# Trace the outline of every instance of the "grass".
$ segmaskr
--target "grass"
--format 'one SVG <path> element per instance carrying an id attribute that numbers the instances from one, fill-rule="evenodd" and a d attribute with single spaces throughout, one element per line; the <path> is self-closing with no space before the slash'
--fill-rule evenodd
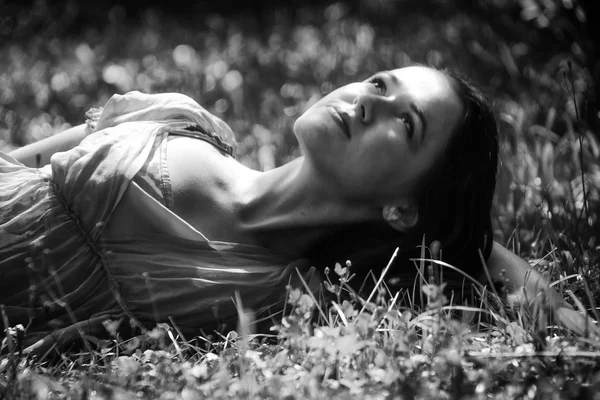
<path id="1" fill-rule="evenodd" d="M 352 267 L 338 265 L 326 276 L 333 300 L 318 300 L 303 288 L 288 287 L 286 315 L 270 334 L 255 334 L 247 318 L 242 317 L 238 329 L 216 338 L 197 337 L 186 341 L 173 325 L 160 324 L 144 335 L 127 339 L 120 338 L 116 332 L 116 321 L 106 325 L 110 339 L 85 338 L 92 351 L 84 347 L 64 353 L 52 352 L 45 357 L 37 358 L 20 354 L 18 332 L 13 330 L 4 343 L 9 348 L 0 364 L 2 393 L 9 398 L 84 398 L 107 399 L 145 398 L 220 399 L 254 398 L 258 399 L 331 398 L 487 398 L 596 398 L 599 384 L 600 331 L 593 321 L 576 312 L 575 331 L 550 323 L 552 310 L 545 309 L 540 299 L 533 299 L 531 305 L 517 310 L 506 309 L 495 295 L 480 285 L 482 302 L 478 307 L 453 304 L 443 293 L 444 284 L 430 284 L 423 279 L 418 283 L 425 298 L 424 306 L 418 307 L 418 293 L 388 293 L 382 275 L 372 292 L 364 299 L 350 287 Z M 351 300 L 336 301 L 341 291 L 350 294 Z M 238 298 L 240 313 L 244 307 Z"/>
<path id="2" fill-rule="evenodd" d="M 548 309 L 541 298 L 527 299 L 525 307 L 518 305 L 518 294 L 508 297 L 491 286 L 476 285 L 479 302 L 466 306 L 444 290 L 444 283 L 431 279 L 432 271 L 453 267 L 429 259 L 425 247 L 414 267 L 420 271 L 412 289 L 397 291 L 390 282 L 391 272 L 386 266 L 377 266 L 381 274 L 367 276 L 369 292 L 361 293 L 351 264 L 330 266 L 318 294 L 307 291 L 307 284 L 288 288 L 285 315 L 269 333 L 254 333 L 252 312 L 236 299 L 241 323 L 234 332 L 185 338 L 174 324 L 160 324 L 140 337 L 122 338 L 117 334 L 118 320 L 106 324 L 107 338 L 90 337 L 78 332 L 82 345 L 61 351 L 53 349 L 36 356 L 22 352 L 23 327 L 12 326 L 2 309 L 3 339 L 0 352 L 0 398 L 126 399 L 131 398 L 200 399 L 204 398 L 341 399 L 347 398 L 582 399 L 600 398 L 600 341 L 598 328 L 600 296 L 600 147 L 597 134 L 582 116 L 588 73 L 566 55 L 555 55 L 565 61 L 528 63 L 536 54 L 515 45 L 513 53 L 498 53 L 497 38 L 484 23 L 470 21 L 460 11 L 442 22 L 420 14 L 395 27 L 399 35 L 349 12 L 342 4 L 302 9 L 293 19 L 283 8 L 262 16 L 268 23 L 261 31 L 247 15 L 226 19 L 210 14 L 193 26 L 151 10 L 142 11 L 139 25 L 123 26 L 119 7 L 111 10 L 104 25 L 85 27 L 75 37 L 55 30 L 73 23 L 73 11 L 55 14 L 57 24 L 49 24 L 42 0 L 9 43 L 1 44 L 0 149 L 6 150 L 43 138 L 82 121 L 86 108 L 101 105 L 112 93 L 130 90 L 185 92 L 229 122 L 239 136 L 239 159 L 250 167 L 265 169 L 285 162 L 299 153 L 291 137 L 291 123 L 306 106 L 336 85 L 367 77 L 372 72 L 426 59 L 464 70 L 471 62 L 473 75 L 491 77 L 488 91 L 498 107 L 503 143 L 494 221 L 496 239 L 529 261 L 573 307 L 574 311 Z M 518 80 L 505 75 L 506 56 L 521 71 L 534 71 Z M 516 94 L 501 89 L 516 86 Z"/>

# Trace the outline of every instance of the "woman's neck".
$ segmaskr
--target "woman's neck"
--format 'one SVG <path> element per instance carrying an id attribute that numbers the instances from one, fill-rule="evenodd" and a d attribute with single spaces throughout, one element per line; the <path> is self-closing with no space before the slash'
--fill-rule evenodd
<path id="1" fill-rule="evenodd" d="M 301 157 L 287 164 L 272 170 L 260 173 L 250 173 L 243 176 L 239 185 L 236 185 L 236 200 L 235 208 L 240 230 L 251 236 L 264 247 L 268 248 L 277 253 L 293 257 L 302 257 L 310 247 L 349 224 L 373 221 L 379 216 L 378 209 L 369 206 L 349 203 L 339 196 L 330 186 L 326 185 Z"/>

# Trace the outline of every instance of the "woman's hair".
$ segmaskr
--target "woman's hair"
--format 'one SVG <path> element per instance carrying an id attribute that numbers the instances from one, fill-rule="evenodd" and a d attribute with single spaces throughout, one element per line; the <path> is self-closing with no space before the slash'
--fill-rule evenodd
<path id="1" fill-rule="evenodd" d="M 496 183 L 499 147 L 497 123 L 492 107 L 480 89 L 464 78 L 450 71 L 442 70 L 450 79 L 465 108 L 462 120 L 451 137 L 448 148 L 426 178 L 418 199 L 420 218 L 415 232 L 420 236 L 423 232 L 432 240 L 439 240 L 451 260 L 464 261 L 473 257 L 478 260 L 478 248 L 486 259 L 490 256 L 493 240 L 491 211 Z"/>
<path id="2" fill-rule="evenodd" d="M 316 266 L 327 266 L 350 259 L 353 265 L 352 270 L 360 276 L 371 270 L 375 272 L 384 268 L 396 247 L 400 247 L 404 261 L 412 257 L 419 257 L 421 253 L 420 245 L 425 234 L 425 244 L 429 245 L 434 240 L 440 240 L 443 260 L 468 273 L 476 272 L 481 265 L 479 249 L 486 260 L 490 256 L 493 240 L 491 210 L 495 188 L 498 163 L 498 131 L 495 116 L 492 107 L 481 91 L 465 78 L 447 70 L 440 70 L 450 79 L 457 94 L 464 104 L 463 118 L 451 136 L 448 147 L 421 181 L 422 185 L 416 190 L 419 210 L 419 220 L 416 226 L 407 233 L 399 233 L 383 222 L 353 226 L 336 233 L 329 239 L 313 249 L 309 255 Z M 414 266 L 402 264 L 402 260 L 392 268 L 402 280 L 402 276 L 412 276 L 412 279 L 405 280 L 404 285 L 412 286 L 415 270 Z M 453 276 L 452 271 L 444 272 L 444 277 Z"/>

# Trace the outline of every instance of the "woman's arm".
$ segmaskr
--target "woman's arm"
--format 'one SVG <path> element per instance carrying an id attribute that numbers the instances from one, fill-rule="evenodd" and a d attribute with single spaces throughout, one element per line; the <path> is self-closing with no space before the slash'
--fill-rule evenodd
<path id="1" fill-rule="evenodd" d="M 539 273 L 524 260 L 509 250 L 505 248 L 496 242 L 494 242 L 491 254 L 487 262 L 487 267 L 493 281 L 494 280 L 506 281 L 514 288 L 513 299 L 517 304 L 521 304 L 526 301 L 530 302 L 537 296 L 543 294 L 548 305 L 554 307 L 570 307 L 554 288 L 549 287 L 549 282 Z"/>
<path id="2" fill-rule="evenodd" d="M 25 165 L 33 168 L 49 164 L 51 156 L 55 153 L 70 150 L 79 144 L 86 137 L 86 124 L 82 124 L 47 138 L 12 151 L 8 154 Z M 39 166 L 38 163 L 38 154 L 39 156 Z"/>

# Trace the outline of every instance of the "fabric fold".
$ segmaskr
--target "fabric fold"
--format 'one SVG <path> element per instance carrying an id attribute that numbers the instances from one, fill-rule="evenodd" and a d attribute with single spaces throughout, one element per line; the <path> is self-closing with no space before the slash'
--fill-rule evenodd
<path id="1" fill-rule="evenodd" d="M 240 294 L 245 307 L 260 311 L 271 310 L 285 298 L 285 287 L 298 269 L 306 272 L 307 264 L 301 260 L 292 263 L 260 247 L 234 243 L 212 242 L 169 209 L 170 184 L 165 159 L 166 143 L 170 129 L 179 129 L 184 125 L 197 124 L 231 145 L 235 143 L 231 129 L 188 97 L 180 94 L 147 94 L 133 92 L 113 96 L 104 107 L 88 114 L 93 131 L 76 148 L 52 156 L 50 166 L 39 169 L 28 168 L 7 155 L 0 153 L 0 303 L 5 305 L 11 325 L 22 324 L 27 327 L 26 346 L 36 343 L 42 348 L 61 331 L 70 336 L 76 326 L 85 325 L 88 335 L 106 335 L 101 322 L 107 319 L 135 320 L 134 329 L 151 329 L 156 322 L 175 321 L 182 331 L 193 335 L 235 320 L 237 313 L 233 300 L 236 292 Z M 128 232 L 110 229 L 114 215 L 133 215 Z"/>

